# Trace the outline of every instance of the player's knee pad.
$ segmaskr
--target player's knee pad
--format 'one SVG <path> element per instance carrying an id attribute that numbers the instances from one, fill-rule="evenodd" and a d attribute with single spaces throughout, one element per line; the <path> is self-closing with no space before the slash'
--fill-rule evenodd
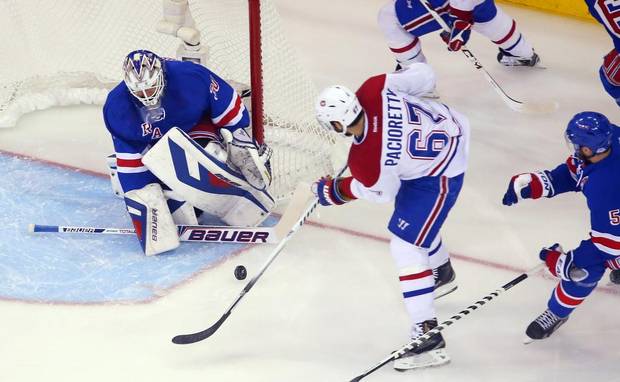
<path id="1" fill-rule="evenodd" d="M 609 95 L 620 105 L 620 53 L 614 49 L 613 49 L 604 57 L 603 64 L 599 70 L 599 75 L 604 88 Z"/>
<path id="2" fill-rule="evenodd" d="M 407 67 L 413 63 L 418 62 L 426 62 L 426 59 L 421 50 L 421 43 L 418 37 L 411 34 L 404 29 L 397 18 L 393 3 L 388 3 L 381 8 L 377 17 L 377 22 L 384 35 L 390 50 L 401 68 Z"/>
<path id="3" fill-rule="evenodd" d="M 177 248 L 180 244 L 176 226 L 166 203 L 161 186 L 157 183 L 151 183 L 140 189 L 128 191 L 125 195 L 125 202 L 143 251 L 147 256 L 156 255 Z"/>
<path id="4" fill-rule="evenodd" d="M 266 190 L 258 190 L 248 184 L 242 175 L 236 172 L 203 149 L 179 129 L 171 129 L 143 158 L 143 164 L 163 182 L 182 198 L 197 208 L 221 218 L 229 224 L 248 226 L 257 224 L 266 218 L 275 205 L 275 201 Z M 244 203 L 246 210 L 235 218 L 229 213 L 237 203 Z"/>
<path id="5" fill-rule="evenodd" d="M 428 253 L 428 249 L 416 246 L 394 235 L 393 234 L 390 243 L 390 252 L 395 262 L 398 269 L 408 269 L 412 267 L 417 267 L 421 269 L 430 269 L 430 265 Z"/>
<path id="6" fill-rule="evenodd" d="M 124 193 L 120 182 L 118 178 L 117 167 L 116 154 L 111 154 L 106 158 L 107 162 L 112 190 L 117 197 L 122 198 L 124 197 Z"/>

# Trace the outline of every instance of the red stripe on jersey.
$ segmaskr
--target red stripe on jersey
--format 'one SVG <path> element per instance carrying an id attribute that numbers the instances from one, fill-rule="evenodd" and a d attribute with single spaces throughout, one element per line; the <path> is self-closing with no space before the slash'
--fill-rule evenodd
<path id="1" fill-rule="evenodd" d="M 442 209 L 448 192 L 448 183 L 447 185 L 448 178 L 444 176 L 441 176 L 440 183 L 440 194 L 437 200 L 429 218 L 428 218 L 415 243 L 416 246 L 421 246 L 425 240 L 428 232 L 434 223 L 438 215 Z"/>
<path id="2" fill-rule="evenodd" d="M 423 24 L 432 20 L 434 21 L 433 17 L 431 14 L 427 14 L 423 16 L 413 20 L 407 24 L 403 25 L 403 28 L 407 30 L 408 31 L 410 31 Z M 449 4 L 447 4 L 435 10 L 439 15 L 441 15 L 449 11 Z"/>
<path id="3" fill-rule="evenodd" d="M 142 167 L 144 166 L 141 159 L 122 159 L 117 157 L 117 167 L 124 167 L 135 168 Z"/>
<path id="4" fill-rule="evenodd" d="M 383 74 L 369 78 L 363 83 L 357 91 L 356 95 L 365 113 L 366 122 L 367 128 L 366 135 L 361 143 L 352 145 L 348 157 L 348 162 L 352 176 L 366 187 L 369 188 L 376 184 L 380 176 L 382 144 L 383 136 L 382 130 L 383 116 L 383 92 L 387 75 Z"/>
<path id="5" fill-rule="evenodd" d="M 499 40 L 495 41 L 492 41 L 496 44 L 501 44 L 505 42 L 512 37 L 516 29 L 516 23 L 513 19 L 511 28 L 508 33 L 505 37 Z"/>
<path id="6" fill-rule="evenodd" d="M 417 37 L 414 37 L 414 40 L 409 44 L 403 47 L 399 48 L 391 48 L 390 46 L 390 50 L 395 53 L 403 53 L 410 50 L 416 46 L 418 44 L 419 40 Z"/>
<path id="7" fill-rule="evenodd" d="M 434 275 L 430 269 L 416 274 L 405 275 L 403 276 L 399 276 L 399 281 L 404 281 L 420 279 L 426 277 Z"/>
<path id="8" fill-rule="evenodd" d="M 598 244 L 599 244 L 608 248 L 616 250 L 620 250 L 620 242 L 619 242 L 615 240 L 604 237 L 598 236 L 592 236 L 591 239 L 593 243 Z"/>
<path id="9" fill-rule="evenodd" d="M 196 132 L 206 132 L 210 133 L 215 134 L 219 131 L 219 127 L 214 124 L 210 121 L 204 118 L 200 121 L 193 127 L 189 131 L 190 134 Z"/>
<path id="10" fill-rule="evenodd" d="M 583 302 L 583 298 L 581 298 L 581 299 L 570 296 L 564 292 L 561 286 L 561 283 L 559 283 L 555 290 L 555 294 L 558 299 L 562 304 L 574 307 L 579 305 L 579 304 Z"/>
<path id="11" fill-rule="evenodd" d="M 450 139 L 450 147 L 449 147 L 446 155 L 440 162 L 429 174 L 429 176 L 433 176 L 444 164 L 448 159 L 452 157 L 452 153 L 453 145 L 455 140 L 455 136 Z"/>
<path id="12" fill-rule="evenodd" d="M 234 107 L 216 124 L 220 126 L 225 126 L 236 117 L 237 117 L 240 111 L 241 107 L 241 99 L 239 96 L 235 95 L 236 98 Z"/>
<path id="13" fill-rule="evenodd" d="M 451 16 L 455 16 L 457 18 L 468 22 L 471 23 L 473 19 L 473 11 L 471 10 L 463 10 L 450 6 L 449 8 Z"/>

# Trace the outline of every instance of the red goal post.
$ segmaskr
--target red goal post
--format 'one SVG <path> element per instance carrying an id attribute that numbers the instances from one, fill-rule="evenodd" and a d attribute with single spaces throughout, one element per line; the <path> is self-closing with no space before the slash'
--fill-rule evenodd
<path id="1" fill-rule="evenodd" d="M 127 53 L 136 49 L 149 49 L 163 56 L 174 58 L 180 39 L 156 32 L 156 25 L 162 18 L 162 0 L 65 0 L 58 2 L 43 0 L 4 0 L 0 20 L 0 44 L 5 50 L 0 57 L 0 128 L 16 126 L 21 116 L 32 111 L 57 106 L 79 104 L 102 105 L 109 90 L 121 80 L 121 61 Z M 299 63 L 296 53 L 287 40 L 275 5 L 269 0 L 189 0 L 189 9 L 208 52 L 207 66 L 223 78 L 251 85 L 253 132 L 259 141 L 263 140 L 275 150 L 272 164 L 274 175 L 273 194 L 278 199 L 287 198 L 300 180 L 308 181 L 334 171 L 332 158 L 335 144 L 333 136 L 319 127 L 314 118 L 314 99 L 317 94 L 308 74 Z"/>

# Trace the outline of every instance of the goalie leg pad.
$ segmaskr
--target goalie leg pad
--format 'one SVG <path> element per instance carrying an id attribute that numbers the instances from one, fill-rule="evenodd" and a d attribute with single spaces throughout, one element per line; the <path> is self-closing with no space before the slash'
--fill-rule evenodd
<path id="1" fill-rule="evenodd" d="M 107 157 L 107 162 L 111 184 L 112 189 L 115 195 L 120 198 L 124 198 L 124 192 L 118 178 L 117 167 L 116 154 L 112 154 Z"/>
<path id="2" fill-rule="evenodd" d="M 176 128 L 171 130 L 150 150 L 146 154 L 143 158 L 144 165 L 177 194 L 192 205 L 211 214 L 218 216 L 229 224 L 245 226 L 256 224 L 264 219 L 275 206 L 275 202 L 266 190 L 258 190 L 247 183 L 242 175 L 221 162 L 202 148 L 181 130 Z M 248 210 L 241 211 L 242 207 L 233 208 L 238 202 Z M 234 211 L 240 216 L 233 217 Z"/>
<path id="3" fill-rule="evenodd" d="M 125 195 L 126 206 L 131 218 L 137 235 L 145 255 L 150 256 L 155 255 L 175 249 L 180 245 L 177 229 L 166 203 L 161 186 L 157 183 L 152 183 L 140 189 L 128 191 Z"/>
<path id="4" fill-rule="evenodd" d="M 173 220 L 177 225 L 197 225 L 198 221 L 194 207 L 190 204 L 177 195 L 174 191 L 169 190 L 165 190 L 164 195 L 166 199 L 169 210 L 171 212 Z"/>

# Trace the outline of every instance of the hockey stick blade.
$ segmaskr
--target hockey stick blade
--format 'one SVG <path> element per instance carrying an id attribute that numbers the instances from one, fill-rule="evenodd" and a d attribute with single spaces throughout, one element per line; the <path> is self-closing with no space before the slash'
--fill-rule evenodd
<path id="1" fill-rule="evenodd" d="M 223 315 L 215 324 L 208 328 L 202 331 L 190 334 L 186 334 L 178 335 L 172 338 L 173 343 L 182 345 L 185 344 L 192 344 L 203 340 L 209 337 L 216 332 L 223 323 L 228 317 L 232 311 L 229 311 Z"/>
<path id="2" fill-rule="evenodd" d="M 213 335 L 226 320 L 237 305 L 252 288 L 284 248 L 287 243 L 300 228 L 305 224 L 307 220 L 319 204 L 318 197 L 312 196 L 313 201 L 307 206 L 290 227 L 287 233 L 273 250 L 266 261 L 257 273 L 246 285 L 234 301 L 216 323 L 203 331 L 191 334 L 175 336 L 171 341 L 176 344 L 192 344 L 203 340 Z M 305 195 L 310 191 L 309 185 L 299 184 L 287 210 L 298 208 L 294 206 L 306 205 L 308 201 Z M 347 170 L 347 165 L 338 172 L 337 177 L 342 175 Z M 282 220 L 289 220 L 284 214 Z"/>
<path id="3" fill-rule="evenodd" d="M 516 100 L 517 104 L 512 103 L 508 103 L 509 107 L 518 112 L 529 114 L 548 114 L 553 112 L 557 110 L 559 106 L 559 102 L 550 100 L 551 101 L 531 101 L 525 102 L 517 101 Z"/>
<path id="4" fill-rule="evenodd" d="M 492 300 L 521 282 L 533 274 L 546 267 L 546 263 L 540 263 L 533 268 L 525 272 L 482 298 L 434 328 L 397 350 L 393 352 L 387 357 L 366 371 L 350 380 L 350 382 L 358 382 L 367 376 L 373 373 L 387 364 L 392 361 L 399 358 L 408 351 L 415 349 L 426 343 L 432 337 L 463 318 L 467 316 L 474 311 L 480 308 Z"/>
<path id="5" fill-rule="evenodd" d="M 487 71 L 474 54 L 464 45 L 460 50 L 463 54 L 473 65 L 476 70 L 482 71 L 485 78 L 502 99 L 507 106 L 513 110 L 518 112 L 532 114 L 544 114 L 553 112 L 558 108 L 559 104 L 555 101 L 523 102 L 509 96 Z M 420 0 L 421 4 L 426 8 L 429 13 L 441 27 L 445 31 L 449 33 L 451 29 L 448 25 L 435 10 L 427 0 Z"/>
<path id="6" fill-rule="evenodd" d="M 559 105 L 558 101 L 528 101 L 526 102 L 518 100 L 508 95 L 485 69 L 480 66 L 478 69 L 483 71 L 484 76 L 494 89 L 500 96 L 506 105 L 515 111 L 528 114 L 546 114 L 551 113 L 558 109 Z M 476 59 L 468 49 L 462 49 L 464 54 L 475 63 Z"/>

